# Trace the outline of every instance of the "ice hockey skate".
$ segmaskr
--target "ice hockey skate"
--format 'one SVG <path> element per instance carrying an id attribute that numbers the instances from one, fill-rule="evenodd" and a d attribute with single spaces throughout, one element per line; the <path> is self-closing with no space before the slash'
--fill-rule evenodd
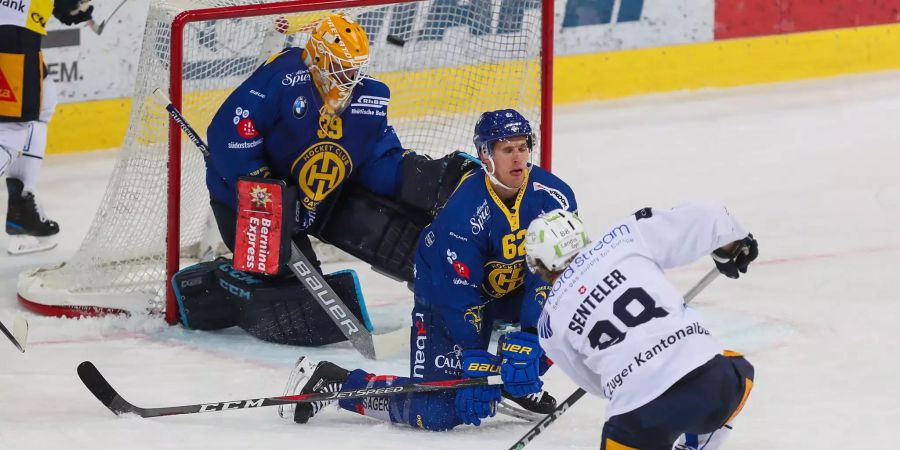
<path id="1" fill-rule="evenodd" d="M 317 364 L 306 357 L 301 356 L 290 376 L 283 395 L 292 395 L 315 392 L 320 393 L 339 391 L 350 372 L 328 361 L 322 361 Z M 284 419 L 292 418 L 297 423 L 306 423 L 316 414 L 333 401 L 321 401 L 319 402 L 301 403 L 294 405 L 281 405 L 278 409 L 279 415 Z"/>
<path id="2" fill-rule="evenodd" d="M 497 405 L 497 411 L 502 414 L 533 422 L 539 421 L 556 409 L 557 403 L 556 399 L 546 391 L 542 391 L 516 398 L 513 397 L 504 390 L 502 393 L 504 399 Z"/>
<path id="3" fill-rule="evenodd" d="M 36 201 L 33 193 L 24 191 L 23 181 L 13 178 L 7 178 L 6 182 L 9 195 L 6 223 L 6 231 L 10 238 L 8 249 L 9 255 L 19 255 L 49 250 L 57 246 L 56 236 L 59 232 L 59 226 L 55 221 L 46 219 L 40 206 Z"/>

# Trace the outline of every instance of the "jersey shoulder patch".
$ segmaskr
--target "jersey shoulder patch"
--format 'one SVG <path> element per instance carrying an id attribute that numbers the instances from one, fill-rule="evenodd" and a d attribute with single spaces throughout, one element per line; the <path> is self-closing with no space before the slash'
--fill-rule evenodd
<path id="1" fill-rule="evenodd" d="M 560 190 L 552 188 L 539 182 L 535 181 L 531 183 L 535 192 L 539 191 L 543 191 L 545 192 L 560 205 L 561 208 L 568 210 L 570 206 L 569 200 Z"/>
<path id="2" fill-rule="evenodd" d="M 538 166 L 532 165 L 530 172 L 529 181 L 534 192 L 544 192 L 563 209 L 570 210 L 574 199 L 569 197 L 573 195 L 567 184 L 557 177 Z"/>
<path id="3" fill-rule="evenodd" d="M 636 220 L 646 219 L 652 217 L 652 208 L 648 207 L 646 207 L 639 210 L 634 213 Z"/>
<path id="4" fill-rule="evenodd" d="M 349 107 L 351 114 L 378 117 L 385 117 L 390 100 L 390 91 L 384 83 L 374 79 L 366 78 L 356 88 Z"/>

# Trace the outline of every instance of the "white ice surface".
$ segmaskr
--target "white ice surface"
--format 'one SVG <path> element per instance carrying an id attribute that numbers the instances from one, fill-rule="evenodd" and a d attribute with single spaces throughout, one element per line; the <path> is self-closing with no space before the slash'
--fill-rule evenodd
<path id="1" fill-rule="evenodd" d="M 734 449 L 898 449 L 896 427 L 900 422 L 900 372 L 897 321 L 900 316 L 900 296 L 895 284 L 900 275 L 900 72 L 736 89 L 660 95 L 557 109 L 554 125 L 554 171 L 573 186 L 590 230 L 597 231 L 643 206 L 665 207 L 692 199 L 722 200 L 758 238 L 762 257 L 740 281 L 719 278 L 695 302 L 710 329 L 732 348 L 746 353 L 758 372 L 755 388 L 727 447 Z M 343 411 L 329 410 L 303 427 L 279 419 L 273 408 L 145 419 L 113 417 L 81 384 L 74 371 L 80 361 L 92 360 L 127 400 L 142 406 L 162 406 L 278 395 L 295 358 L 302 353 L 375 372 L 406 374 L 406 356 L 382 362 L 364 361 L 346 344 L 317 349 L 292 348 L 259 342 L 236 330 L 214 333 L 190 332 L 154 319 L 118 318 L 67 320 L 34 316 L 24 311 L 15 300 L 15 276 L 24 269 L 64 260 L 77 249 L 100 199 L 116 155 L 115 151 L 48 157 L 38 195 L 50 215 L 62 224 L 61 245 L 48 253 L 19 257 L 0 256 L 0 321 L 9 325 L 16 314 L 26 315 L 31 325 L 30 343 L 24 355 L 0 338 L 0 449 L 162 449 L 252 448 L 267 449 L 504 449 L 531 427 L 511 418 L 495 418 L 478 428 L 465 426 L 443 434 L 387 425 Z M 528 449 L 598 448 L 605 402 L 587 396 L 535 440 Z M 411 297 L 404 287 L 352 264 L 360 270 L 375 327 L 387 331 L 407 323 Z M 685 290 L 712 265 L 705 261 L 670 273 L 677 285 Z M 575 388 L 556 368 L 547 375 L 548 388 L 562 400 Z"/>

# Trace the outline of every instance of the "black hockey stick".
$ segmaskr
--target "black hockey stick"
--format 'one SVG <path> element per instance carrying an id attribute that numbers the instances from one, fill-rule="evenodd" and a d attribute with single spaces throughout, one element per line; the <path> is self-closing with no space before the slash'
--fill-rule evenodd
<path id="1" fill-rule="evenodd" d="M 365 357 L 369 359 L 376 359 L 379 353 L 385 354 L 390 353 L 395 342 L 399 340 L 405 341 L 408 334 L 402 329 L 397 331 L 403 333 L 402 337 L 396 332 L 387 334 L 384 338 L 376 340 L 368 330 L 351 311 L 293 242 L 292 241 L 290 260 L 288 264 L 289 268 L 302 283 L 309 293 L 327 313 L 331 319 L 353 346 Z M 206 160 L 213 163 L 209 158 L 210 154 L 208 146 L 161 90 L 157 87 L 153 93 L 159 102 L 163 104 L 172 118 L 201 152 Z"/>
<path id="2" fill-rule="evenodd" d="M 121 7 L 125 4 L 127 0 L 122 0 L 119 4 L 108 17 L 99 24 L 92 19 L 88 21 L 87 26 L 98 35 L 101 35 L 107 24 Z"/>
<path id="3" fill-rule="evenodd" d="M 373 389 L 364 389 L 326 393 L 312 393 L 284 396 L 277 396 L 177 406 L 146 408 L 136 406 L 122 398 L 90 361 L 83 361 L 76 370 L 82 381 L 95 397 L 116 415 L 135 414 L 144 418 L 220 411 L 312 402 L 417 393 L 476 386 L 495 385 L 502 384 L 501 377 L 497 375 L 488 377 L 426 382 Z"/>
<path id="4" fill-rule="evenodd" d="M 28 330 L 28 325 L 26 320 L 21 317 L 17 317 L 14 322 L 13 330 L 11 333 L 0 321 L 0 330 L 13 344 L 20 352 L 24 353 Z"/>
<path id="5" fill-rule="evenodd" d="M 553 412 L 540 421 L 533 427 L 521 438 L 508 449 L 510 450 L 519 450 L 523 448 L 545 429 L 562 415 L 565 411 L 586 394 L 585 389 L 579 388 L 561 403 L 557 407 Z M 695 296 L 708 286 L 720 273 L 717 268 L 713 268 L 700 279 L 684 296 L 685 305 L 691 302 Z"/>

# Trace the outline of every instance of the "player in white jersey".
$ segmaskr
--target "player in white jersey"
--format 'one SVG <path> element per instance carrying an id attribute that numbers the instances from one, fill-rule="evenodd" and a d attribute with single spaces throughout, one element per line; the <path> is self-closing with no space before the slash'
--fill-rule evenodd
<path id="1" fill-rule="evenodd" d="M 45 217 L 34 195 L 47 141 L 48 124 L 57 102 L 55 86 L 47 76 L 41 49 L 42 36 L 47 35 L 46 26 L 51 14 L 65 24 L 71 25 L 91 19 L 93 9 L 88 0 L 0 0 L 0 177 L 7 175 L 8 203 L 5 229 L 10 238 L 8 250 L 10 254 L 20 254 L 51 249 L 56 245 L 54 237 L 60 231 L 57 223 Z"/>
<path id="2" fill-rule="evenodd" d="M 530 224 L 525 243 L 528 267 L 553 285 L 538 323 L 540 342 L 548 357 L 586 391 L 609 399 L 601 449 L 651 449 L 670 450 L 682 434 L 679 448 L 717 449 L 752 388 L 753 368 L 741 355 L 724 349 L 701 323 L 699 313 L 685 305 L 683 297 L 665 277 L 663 270 L 688 264 L 710 253 L 721 273 L 736 279 L 758 255 L 757 241 L 720 204 L 690 203 L 671 209 L 642 209 L 605 232 L 599 239 L 589 242 L 579 217 L 560 209 L 543 215 Z"/>

